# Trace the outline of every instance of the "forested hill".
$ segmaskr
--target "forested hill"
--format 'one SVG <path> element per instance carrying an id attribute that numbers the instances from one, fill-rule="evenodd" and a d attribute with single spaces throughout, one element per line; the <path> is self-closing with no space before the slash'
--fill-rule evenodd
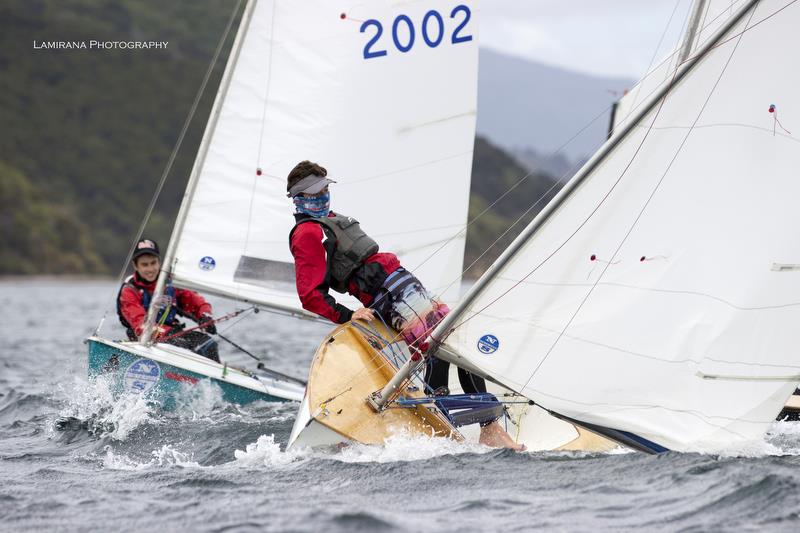
<path id="1" fill-rule="evenodd" d="M 231 0 L 170 0 L 31 0 L 0 3 L 0 120 L 4 131 L 0 138 L 0 274 L 104 274 L 118 271 L 172 149 L 216 46 L 236 2 Z M 224 65 L 221 61 L 214 73 L 150 223 L 148 233 L 166 243 Z M 471 218 L 500 196 L 527 172 L 506 154 L 479 137 L 474 158 Z M 531 177 L 469 228 L 467 265 L 552 184 L 549 178 Z M 92 40 L 170 41 L 167 50 L 35 50 L 34 41 L 87 41 Z M 484 268 L 497 250 L 478 260 L 472 276 Z M 232 34 L 221 57 L 226 57 Z"/>
<path id="2" fill-rule="evenodd" d="M 0 273 L 101 273 L 118 270 L 177 137 L 235 2 L 228 0 L 179 1 L 129 0 L 29 0 L 0 3 L 0 123 L 5 131 L 0 136 L 0 198 L 3 208 L 0 218 L 3 234 L 0 252 Z M 179 157 L 166 186 L 151 229 L 165 240 L 178 204 L 224 64 L 219 65 Z M 128 40 L 170 41 L 167 50 L 34 50 L 33 41 Z"/>

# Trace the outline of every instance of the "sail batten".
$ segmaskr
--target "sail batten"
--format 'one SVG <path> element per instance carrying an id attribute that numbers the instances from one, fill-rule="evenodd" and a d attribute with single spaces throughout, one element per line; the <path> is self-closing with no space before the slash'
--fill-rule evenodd
<path id="1" fill-rule="evenodd" d="M 761 438 L 796 386 L 800 289 L 791 270 L 775 269 L 775 264 L 793 264 L 800 255 L 800 222 L 794 203 L 800 192 L 795 174 L 800 158 L 794 139 L 770 132 L 776 108 L 789 123 L 800 123 L 799 72 L 780 68 L 769 51 L 800 48 L 800 7 L 787 0 L 751 1 L 739 9 L 654 98 L 617 132 L 508 249 L 432 336 L 444 340 L 439 356 L 515 390 L 562 417 L 636 436 L 670 449 L 701 451 Z M 709 128 L 720 123 L 743 124 L 744 128 Z"/>

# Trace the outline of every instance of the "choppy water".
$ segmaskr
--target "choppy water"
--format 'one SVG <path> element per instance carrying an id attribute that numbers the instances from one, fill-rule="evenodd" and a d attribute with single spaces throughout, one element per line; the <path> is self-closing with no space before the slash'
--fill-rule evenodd
<path id="1" fill-rule="evenodd" d="M 800 423 L 776 423 L 766 441 L 725 456 L 670 453 L 654 457 L 634 453 L 590 454 L 547 453 L 521 454 L 440 440 L 396 438 L 381 447 L 353 446 L 339 453 L 283 452 L 291 428 L 296 404 L 257 404 L 241 408 L 222 404 L 210 386 L 187 400 L 176 413 L 155 412 L 139 401 L 113 401 L 102 383 L 87 382 L 84 338 L 91 333 L 116 292 L 110 282 L 40 281 L 0 281 L 0 447 L 0 530 L 96 530 L 303 531 L 434 531 L 619 530 L 799 530 L 800 518 Z M 263 313 L 246 319 L 227 332 L 242 344 L 261 354 L 268 353 L 271 367 L 286 373 L 304 376 L 317 342 L 328 327 Z M 60 416 L 88 417 L 99 414 L 91 427 L 57 432 L 53 424 Z M 103 332 L 118 338 L 122 333 L 110 314 Z M 233 308 L 218 300 L 217 311 Z"/>

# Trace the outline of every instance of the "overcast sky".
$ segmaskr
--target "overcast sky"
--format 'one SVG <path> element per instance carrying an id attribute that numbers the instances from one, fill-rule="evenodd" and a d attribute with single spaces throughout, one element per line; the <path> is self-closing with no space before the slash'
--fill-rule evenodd
<path id="1" fill-rule="evenodd" d="M 481 0 L 480 40 L 483 46 L 505 53 L 532 59 L 541 62 L 588 73 L 638 79 L 643 75 L 655 54 L 658 60 L 675 48 L 693 0 Z M 669 28 L 658 51 L 655 50 L 669 23 Z"/>

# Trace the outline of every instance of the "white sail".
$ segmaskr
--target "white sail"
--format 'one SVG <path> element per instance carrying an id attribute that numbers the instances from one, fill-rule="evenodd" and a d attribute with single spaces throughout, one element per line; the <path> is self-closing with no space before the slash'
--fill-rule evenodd
<path id="1" fill-rule="evenodd" d="M 473 1 L 327 1 L 263 0 L 249 4 L 215 107 L 182 209 L 184 220 L 173 235 L 174 262 L 170 266 L 176 283 L 280 309 L 301 310 L 294 286 L 293 262 L 288 245 L 288 234 L 294 223 L 292 202 L 286 196 L 286 176 L 296 163 L 307 158 L 325 166 L 337 184 L 331 187 L 333 210 L 359 218 L 362 228 L 379 242 L 383 250 L 397 252 L 402 263 L 438 294 L 450 285 L 445 300 L 457 297 L 464 250 L 464 233 L 449 241 L 466 225 L 477 100 L 477 15 Z M 424 260 L 446 243 L 431 261 Z"/>
<path id="2" fill-rule="evenodd" d="M 613 120 L 612 128 L 616 129 L 621 125 L 660 88 L 669 83 L 676 69 L 706 43 L 744 4 L 746 0 L 694 0 L 689 12 L 686 27 L 676 49 L 648 71 L 638 83 L 624 94 L 616 104 Z"/>
<path id="3" fill-rule="evenodd" d="M 685 64 L 665 99 L 654 97 L 630 130 L 620 130 L 537 218 L 433 335 L 441 339 L 449 334 L 438 355 L 497 381 L 557 413 L 587 423 L 630 433 L 673 450 L 697 450 L 761 438 L 800 379 L 800 212 L 795 205 L 800 194 L 800 139 L 781 128 L 800 128 L 800 72 L 786 61 L 800 46 L 800 5 L 787 0 L 749 1 L 697 55 L 700 59 Z"/>

